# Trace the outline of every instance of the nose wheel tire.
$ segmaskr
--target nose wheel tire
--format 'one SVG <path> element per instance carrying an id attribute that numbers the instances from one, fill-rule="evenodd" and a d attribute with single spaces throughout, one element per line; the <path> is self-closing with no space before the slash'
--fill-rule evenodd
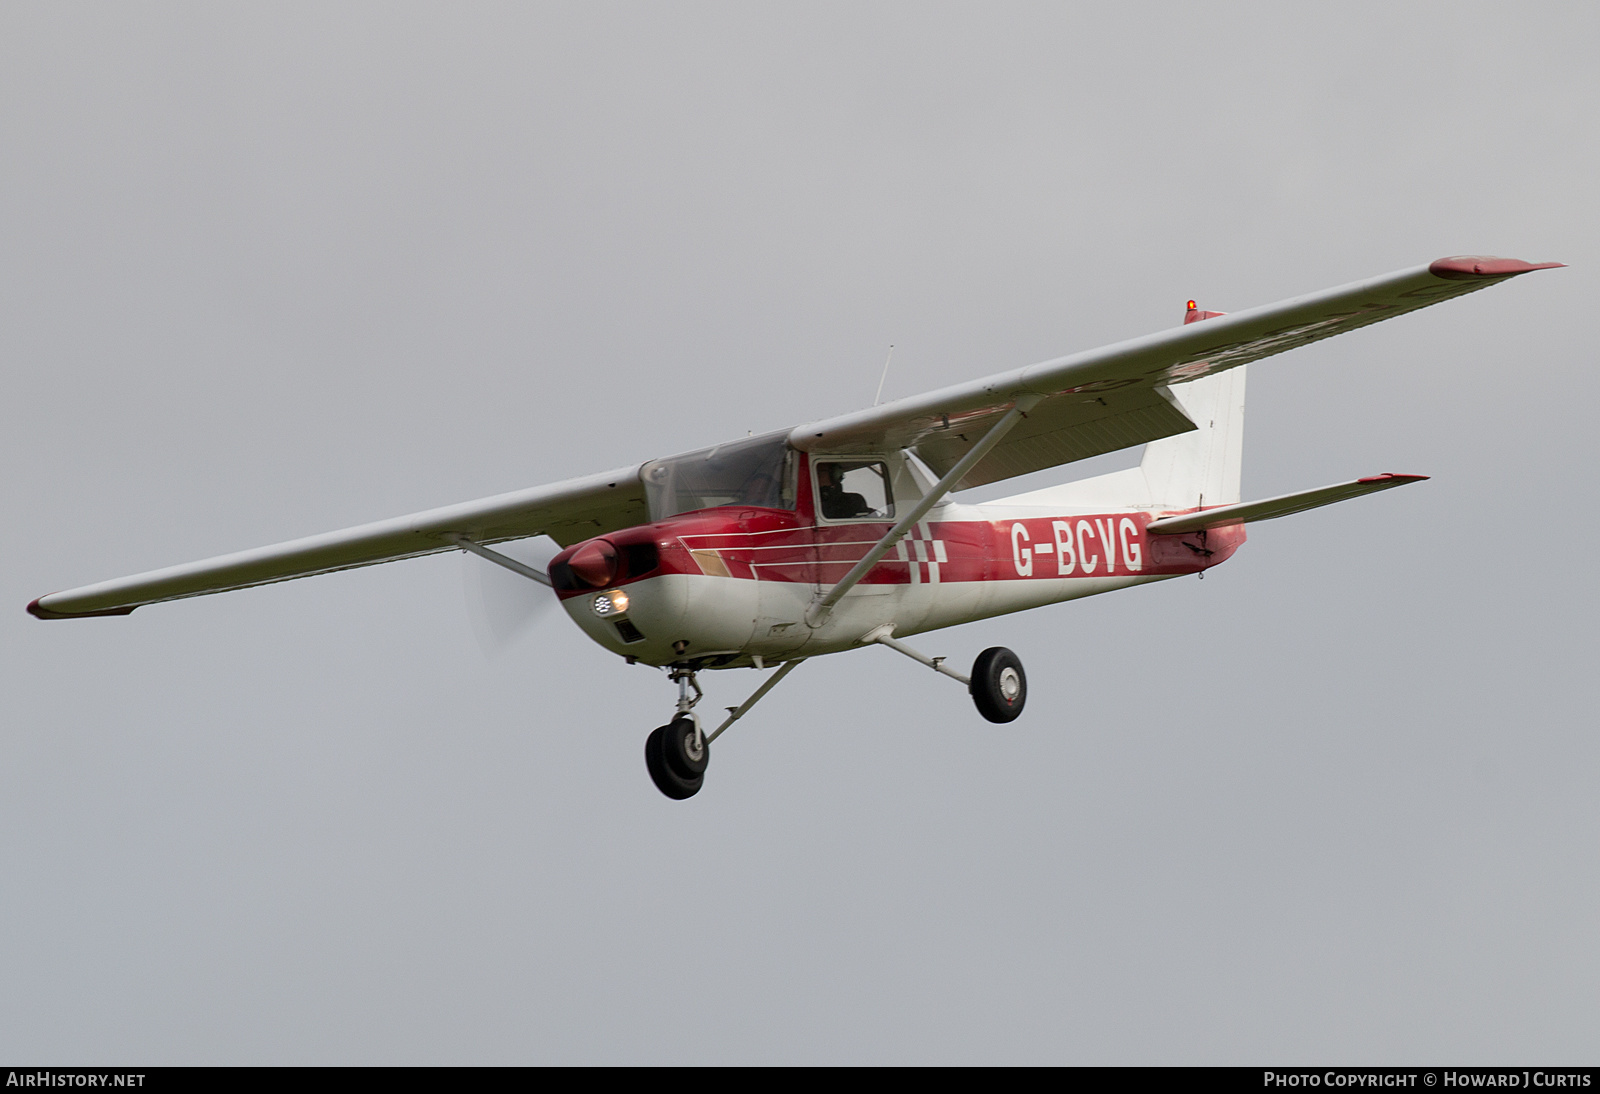
<path id="1" fill-rule="evenodd" d="M 709 746 L 692 718 L 680 715 L 667 725 L 657 728 L 647 738 L 645 750 L 647 769 L 657 788 L 668 798 L 682 800 L 692 796 L 701 789 L 709 756 Z"/>
<path id="2" fill-rule="evenodd" d="M 1027 692 L 1026 678 L 1021 662 L 1013 652 L 1003 647 L 993 647 L 983 651 L 975 661 L 971 674 L 970 692 L 980 714 L 993 723 L 1006 723 L 1018 718 L 1025 704 Z"/>

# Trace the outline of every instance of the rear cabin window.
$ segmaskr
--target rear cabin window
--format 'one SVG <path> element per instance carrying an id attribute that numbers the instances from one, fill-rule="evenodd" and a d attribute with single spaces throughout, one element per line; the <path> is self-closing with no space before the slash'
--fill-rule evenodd
<path id="1" fill-rule="evenodd" d="M 895 514 L 887 465 L 881 461 L 846 461 L 828 460 L 817 462 L 817 496 L 822 517 L 830 520 L 891 518 Z"/>

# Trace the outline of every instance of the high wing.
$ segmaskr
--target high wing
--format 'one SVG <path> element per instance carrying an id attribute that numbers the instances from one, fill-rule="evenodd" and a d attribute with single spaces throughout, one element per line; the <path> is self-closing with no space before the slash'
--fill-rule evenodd
<path id="1" fill-rule="evenodd" d="M 1167 387 L 1384 320 L 1493 285 L 1520 274 L 1561 265 L 1482 256 L 1460 256 L 1268 305 L 1234 313 L 803 426 L 792 430 L 789 441 L 800 450 L 841 454 L 909 448 L 939 475 L 948 473 L 1020 396 L 1042 396 L 1041 402 L 953 486 L 964 489 L 1190 431 L 1196 426 L 1168 394 Z"/>
<path id="2" fill-rule="evenodd" d="M 1089 351 L 792 429 L 788 442 L 802 451 L 879 453 L 906 447 L 942 476 L 950 472 L 1019 399 L 1038 403 L 954 485 L 963 489 L 1167 437 L 1197 428 L 1168 393 L 1168 386 L 1236 366 L 1480 289 L 1526 272 L 1561 265 L 1465 255 Z M 140 606 L 457 549 L 459 536 L 481 545 L 545 534 L 565 545 L 647 520 L 639 465 L 41 596 L 27 607 L 33 615 L 47 619 L 126 614 Z"/>
<path id="3" fill-rule="evenodd" d="M 50 619 L 125 614 L 147 604 L 231 590 L 457 549 L 452 536 L 464 536 L 482 545 L 544 534 L 565 545 L 645 521 L 645 493 L 635 465 L 603 474 L 505 494 L 46 595 L 33 601 L 27 609 L 37 617 Z"/>

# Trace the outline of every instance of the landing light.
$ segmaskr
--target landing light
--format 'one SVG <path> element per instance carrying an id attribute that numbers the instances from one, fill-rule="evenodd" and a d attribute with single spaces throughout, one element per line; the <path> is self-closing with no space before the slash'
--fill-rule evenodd
<path id="1" fill-rule="evenodd" d="M 628 608 L 629 598 L 626 592 L 619 590 L 612 590 L 595 595 L 591 602 L 591 606 L 596 615 L 603 617 L 609 617 L 624 614 Z"/>

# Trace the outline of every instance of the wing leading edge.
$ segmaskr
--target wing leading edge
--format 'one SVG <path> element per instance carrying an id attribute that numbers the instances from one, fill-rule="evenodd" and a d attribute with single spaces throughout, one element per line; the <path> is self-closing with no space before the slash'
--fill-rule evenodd
<path id="1" fill-rule="evenodd" d="M 143 605 L 243 588 L 458 549 L 448 537 L 455 533 L 486 545 L 545 533 L 565 545 L 645 520 L 644 493 L 636 465 L 607 473 L 505 494 L 41 596 L 27 606 L 32 615 L 46 619 L 126 614 Z"/>
<path id="2" fill-rule="evenodd" d="M 941 476 L 950 470 L 1020 395 L 1040 395 L 1043 401 L 955 486 L 964 489 L 1186 432 L 1196 427 L 1166 393 L 1167 387 L 1276 354 L 1478 290 L 1530 271 L 1563 265 L 1481 256 L 1458 256 L 1261 307 L 1222 316 L 795 428 L 789 441 L 801 450 L 834 453 L 909 448 Z"/>

